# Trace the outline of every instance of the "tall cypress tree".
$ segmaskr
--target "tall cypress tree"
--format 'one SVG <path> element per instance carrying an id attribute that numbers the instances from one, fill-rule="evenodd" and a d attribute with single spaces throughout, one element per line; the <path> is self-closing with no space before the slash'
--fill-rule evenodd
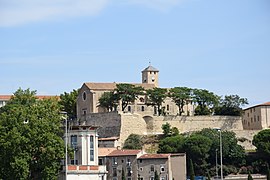
<path id="1" fill-rule="evenodd" d="M 253 178 L 250 173 L 249 171 L 248 176 L 248 180 L 253 180 Z"/>
<path id="2" fill-rule="evenodd" d="M 126 180 L 124 169 L 123 167 L 122 170 L 122 180 Z"/>
<path id="3" fill-rule="evenodd" d="M 270 180 L 270 174 L 269 165 L 267 165 L 267 175 L 266 173 L 267 177 L 267 180 Z"/>
<path id="4" fill-rule="evenodd" d="M 195 180 L 195 174 L 193 164 L 192 159 L 190 159 L 189 166 L 189 172 L 190 180 Z"/>

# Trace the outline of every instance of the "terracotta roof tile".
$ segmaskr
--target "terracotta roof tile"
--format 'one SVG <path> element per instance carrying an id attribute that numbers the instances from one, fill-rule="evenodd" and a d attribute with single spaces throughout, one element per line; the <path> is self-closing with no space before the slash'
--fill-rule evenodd
<path id="1" fill-rule="evenodd" d="M 139 159 L 166 159 L 172 154 L 145 154 L 141 156 L 140 155 Z"/>
<path id="2" fill-rule="evenodd" d="M 46 99 L 55 98 L 60 99 L 60 97 L 58 96 L 42 95 L 37 95 L 36 97 L 39 99 Z M 0 95 L 0 100 L 10 100 L 13 95 Z"/>
<path id="3" fill-rule="evenodd" d="M 102 157 L 107 156 L 113 151 L 117 149 L 115 148 L 98 148 L 98 156 Z"/>
<path id="4" fill-rule="evenodd" d="M 11 95 L 0 95 L 0 100 L 11 100 L 9 99 L 13 96 Z"/>
<path id="5" fill-rule="evenodd" d="M 267 102 L 260 104 L 249 107 L 243 110 L 247 110 L 255 107 L 264 106 L 270 106 L 270 102 Z"/>
<path id="6" fill-rule="evenodd" d="M 94 90 L 112 90 L 116 88 L 116 84 L 122 84 L 120 83 L 100 83 L 86 82 L 88 83 L 84 83 L 89 89 Z M 146 89 L 150 89 L 155 87 L 155 85 L 154 84 L 140 83 L 126 83 L 128 84 L 132 84 L 136 86 L 141 86 L 145 88 Z"/>
<path id="7" fill-rule="evenodd" d="M 141 151 L 142 150 L 126 150 L 122 149 L 120 150 L 115 150 L 111 152 L 108 156 L 134 156 L 138 155 Z"/>

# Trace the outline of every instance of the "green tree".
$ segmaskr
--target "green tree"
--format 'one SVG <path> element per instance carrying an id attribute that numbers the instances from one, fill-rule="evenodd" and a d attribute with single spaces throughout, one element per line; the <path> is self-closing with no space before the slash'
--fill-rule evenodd
<path id="1" fill-rule="evenodd" d="M 195 180 L 195 176 L 194 167 L 192 159 L 190 159 L 189 162 L 189 172 L 188 173 L 190 177 L 190 180 Z"/>
<path id="2" fill-rule="evenodd" d="M 241 166 L 244 162 L 245 156 L 245 152 L 242 146 L 238 145 L 238 141 L 234 132 L 230 131 L 223 131 L 221 132 L 222 140 L 222 144 L 223 154 L 224 164 Z M 215 160 L 216 150 L 218 150 L 218 157 L 220 152 L 219 150 L 220 148 L 220 132 L 214 129 L 205 128 L 200 131 L 199 131 L 194 134 L 198 134 L 208 138 L 212 141 L 212 144 L 210 149 L 208 153 L 209 153 L 209 158 L 208 162 L 210 162 L 214 167 L 215 165 Z"/>
<path id="3" fill-rule="evenodd" d="M 182 148 L 180 152 L 186 152 L 187 156 L 188 159 L 192 159 L 193 160 L 195 164 L 194 165 L 195 171 L 199 174 L 204 175 L 207 170 L 208 165 L 207 160 L 209 156 L 209 151 L 212 144 L 212 141 L 208 138 L 201 135 L 193 134 L 190 136 L 185 138 Z"/>
<path id="4" fill-rule="evenodd" d="M 99 105 L 97 106 L 102 107 L 107 109 L 107 111 L 112 111 L 117 107 L 119 99 L 117 95 L 115 94 L 113 93 L 115 92 L 104 92 L 100 98 L 99 99 Z"/>
<path id="5" fill-rule="evenodd" d="M 184 141 L 184 137 L 181 135 L 177 135 L 175 136 L 167 137 L 161 140 L 160 141 L 158 147 L 158 153 L 174 153 L 181 152 Z M 183 150 L 182 152 L 184 152 Z"/>
<path id="6" fill-rule="evenodd" d="M 137 134 L 130 134 L 126 140 L 125 140 L 124 144 L 123 149 L 142 149 L 142 145 L 143 145 L 141 138 L 141 136 Z"/>
<path id="7" fill-rule="evenodd" d="M 250 173 L 249 171 L 248 176 L 248 180 L 253 180 L 253 178 L 251 174 Z"/>
<path id="8" fill-rule="evenodd" d="M 218 104 L 219 98 L 219 97 L 212 92 L 207 91 L 209 90 L 199 89 L 193 89 L 193 99 L 198 105 L 195 110 L 195 115 L 210 115 L 212 113 L 212 109 Z"/>
<path id="9" fill-rule="evenodd" d="M 225 98 L 220 100 L 220 106 L 217 106 L 215 109 L 215 114 L 218 115 L 223 115 L 240 116 L 242 114 L 242 110 L 241 106 L 247 105 L 248 104 L 248 100 L 245 98 L 241 98 L 237 95 L 227 95 L 229 96 L 225 96 Z"/>
<path id="10" fill-rule="evenodd" d="M 178 128 L 174 127 L 171 128 L 171 126 L 167 121 L 166 123 L 162 125 L 162 128 L 164 137 L 173 136 L 179 135 L 179 131 Z"/>
<path id="11" fill-rule="evenodd" d="M 164 102 L 164 100 L 167 96 L 167 89 L 159 88 L 155 87 L 155 88 L 147 90 L 147 97 L 148 95 L 147 101 L 147 105 L 152 106 L 155 108 L 156 106 L 158 110 L 158 115 L 161 115 L 162 113 L 161 107 L 163 102 Z"/>
<path id="12" fill-rule="evenodd" d="M 154 180 L 159 180 L 160 179 L 158 174 L 156 169 L 154 175 Z"/>
<path id="13" fill-rule="evenodd" d="M 184 111 L 183 109 L 184 105 L 188 103 L 191 99 L 191 88 L 183 87 L 175 87 L 169 90 L 169 97 L 173 98 L 172 99 L 178 107 L 179 111 L 179 115 L 181 116 Z"/>
<path id="14" fill-rule="evenodd" d="M 65 147 L 63 139 L 60 137 L 64 134 L 61 129 L 61 121 L 59 104 L 56 99 L 37 100 L 35 97 L 36 92 L 34 91 L 18 89 L 14 94 L 14 95 L 9 102 L 4 108 L 1 108 L 0 117 L 0 157 L 1 161 L 0 168 L 0 179 L 56 179 L 60 169 L 60 162 L 64 157 L 64 151 Z"/>
<path id="15" fill-rule="evenodd" d="M 256 151 L 261 154 L 266 158 L 269 159 L 270 153 L 270 129 L 266 129 L 261 131 L 253 137 L 253 139 L 252 144 L 256 147 Z"/>
<path id="16" fill-rule="evenodd" d="M 116 89 L 114 90 L 116 95 L 117 95 L 117 99 L 121 100 L 122 102 L 122 111 L 124 111 L 128 104 L 134 102 L 138 96 L 139 95 L 143 94 L 144 88 L 140 86 L 136 86 L 131 84 L 127 84 L 123 83 L 124 84 L 118 84 L 116 85 Z"/>
<path id="17" fill-rule="evenodd" d="M 164 137 L 166 137 L 170 136 L 171 132 L 171 126 L 167 121 L 166 123 L 162 125 L 162 128 Z"/>
<path id="18" fill-rule="evenodd" d="M 270 180 L 270 174 L 269 165 L 267 163 L 267 173 L 266 171 L 267 180 Z"/>
<path id="19" fill-rule="evenodd" d="M 122 168 L 122 179 L 121 177 L 122 180 L 126 180 L 124 168 Z"/>
<path id="20" fill-rule="evenodd" d="M 60 95 L 60 99 L 59 104 L 63 107 L 61 107 L 63 111 L 67 112 L 68 118 L 71 119 L 76 118 L 77 116 L 77 111 L 76 102 L 78 94 L 78 90 L 75 90 L 75 89 L 69 93 L 65 92 L 63 92 L 65 93 Z"/>

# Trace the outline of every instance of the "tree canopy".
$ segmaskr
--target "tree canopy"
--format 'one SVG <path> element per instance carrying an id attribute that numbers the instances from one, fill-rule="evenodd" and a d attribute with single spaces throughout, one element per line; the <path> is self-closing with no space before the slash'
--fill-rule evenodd
<path id="1" fill-rule="evenodd" d="M 126 140 L 125 140 L 124 144 L 123 149 L 141 149 L 143 144 L 142 143 L 141 136 L 137 134 L 130 134 Z"/>
<path id="2" fill-rule="evenodd" d="M 215 114 L 218 115 L 227 115 L 236 116 L 240 116 L 242 112 L 242 110 L 241 106 L 247 105 L 248 103 L 247 99 L 245 98 L 241 98 L 237 95 L 227 95 L 229 96 L 225 96 L 223 100 L 222 98 L 220 101 L 220 105 L 215 108 Z"/>
<path id="3" fill-rule="evenodd" d="M 0 164 L 0 179 L 57 179 L 60 167 L 60 162 L 64 157 L 64 151 L 65 147 L 63 139 L 61 137 L 63 134 L 61 127 L 61 118 L 59 113 L 60 109 L 58 102 L 54 99 L 37 100 L 35 97 L 36 92 L 34 91 L 18 89 L 14 94 L 10 101 L 1 109 L 0 114 L 0 159 L 2 160 Z"/>
<path id="4" fill-rule="evenodd" d="M 167 89 L 159 88 L 155 87 L 155 88 L 147 90 L 147 105 L 153 106 L 155 107 L 157 106 L 158 111 L 158 115 L 161 115 L 162 113 L 161 107 L 163 102 L 164 102 L 164 100 L 167 96 Z"/>
<path id="5" fill-rule="evenodd" d="M 181 116 L 184 111 L 183 109 L 184 105 L 186 105 L 191 99 L 191 90 L 192 90 L 191 88 L 183 87 L 175 87 L 169 90 L 169 97 L 173 98 L 172 99 L 178 107 L 179 111 L 179 115 Z"/>
<path id="6" fill-rule="evenodd" d="M 270 155 L 270 129 L 266 129 L 261 131 L 253 137 L 253 141 L 252 142 L 255 147 L 256 145 L 256 151 L 260 153 L 269 159 Z"/>
<path id="7" fill-rule="evenodd" d="M 124 111 L 128 104 L 134 102 L 138 96 L 139 95 L 143 94 L 143 87 L 139 86 L 136 86 L 132 84 L 121 83 L 123 84 L 118 84 L 116 85 L 115 94 L 117 97 L 117 99 L 121 100 L 122 104 L 122 111 Z"/>
<path id="8" fill-rule="evenodd" d="M 112 92 L 104 92 L 100 98 L 99 99 L 99 104 L 98 106 L 102 107 L 107 109 L 107 111 L 112 111 L 116 109 L 114 108 L 116 108 L 118 104 L 118 100 L 119 100 L 116 94 L 113 93 L 115 92 L 110 91 Z"/>
<path id="9" fill-rule="evenodd" d="M 78 90 L 75 90 L 75 89 L 69 93 L 65 92 L 63 92 L 65 93 L 60 95 L 60 99 L 59 103 L 62 107 L 60 108 L 64 111 L 68 113 L 67 114 L 70 120 L 71 119 L 76 118 L 77 116 L 77 110 L 76 103 L 78 94 Z"/>
<path id="10" fill-rule="evenodd" d="M 195 110 L 195 115 L 209 115 L 213 112 L 213 108 L 218 104 L 219 97 L 212 92 L 209 91 L 204 89 L 193 89 L 193 95 L 192 97 L 194 102 L 198 104 L 198 105 Z"/>

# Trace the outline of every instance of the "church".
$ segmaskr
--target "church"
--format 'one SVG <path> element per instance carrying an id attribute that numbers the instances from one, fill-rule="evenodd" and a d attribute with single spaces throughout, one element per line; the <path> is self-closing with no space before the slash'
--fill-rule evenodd
<path id="1" fill-rule="evenodd" d="M 79 90 L 79 93 L 77 99 L 77 118 L 81 119 L 89 114 L 94 113 L 103 113 L 108 111 L 104 108 L 99 106 L 99 99 L 104 92 L 108 92 L 112 91 L 116 88 L 116 84 L 122 84 L 118 83 L 112 82 L 114 83 L 89 82 L 85 82 Z M 150 65 L 144 69 L 141 73 L 142 81 L 141 83 L 130 83 L 136 86 L 142 86 L 145 90 L 154 88 L 159 86 L 159 70 Z M 151 106 L 147 106 L 146 101 L 147 97 L 145 95 L 141 95 L 136 99 L 134 103 L 128 105 L 124 112 L 129 113 L 138 113 L 144 115 L 157 115 L 157 109 Z M 163 102 L 162 107 L 165 113 L 169 115 L 178 115 L 178 108 L 171 98 L 167 97 Z M 184 106 L 184 111 L 182 115 L 194 115 L 194 105 L 189 104 Z M 117 107 L 117 111 L 121 111 L 121 109 Z M 168 90 L 171 88 L 164 88 Z"/>

